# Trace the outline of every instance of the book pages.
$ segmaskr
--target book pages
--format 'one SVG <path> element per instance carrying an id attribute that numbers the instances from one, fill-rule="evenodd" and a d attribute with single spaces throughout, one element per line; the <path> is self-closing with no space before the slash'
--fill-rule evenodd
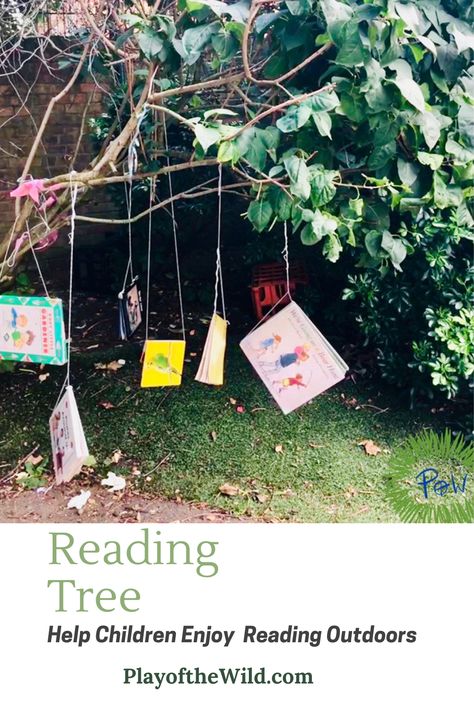
<path id="1" fill-rule="evenodd" d="M 224 362 L 226 346 L 227 326 L 227 322 L 217 314 L 214 314 L 211 320 L 200 364 L 195 380 L 206 384 L 215 385 L 222 385 L 224 381 Z"/>
<path id="2" fill-rule="evenodd" d="M 88 447 L 86 441 L 72 386 L 67 386 L 64 394 L 54 410 L 49 420 L 54 470 L 57 484 L 69 481 L 80 472 L 89 455 Z"/>
<path id="3" fill-rule="evenodd" d="M 348 366 L 297 304 L 293 301 L 275 315 L 269 318 L 241 341 L 240 345 L 243 351 L 284 414 L 291 412 L 343 379 L 347 370 Z"/>

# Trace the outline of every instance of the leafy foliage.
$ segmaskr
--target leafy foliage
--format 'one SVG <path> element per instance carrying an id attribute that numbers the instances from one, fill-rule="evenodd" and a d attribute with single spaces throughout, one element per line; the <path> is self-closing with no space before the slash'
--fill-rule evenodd
<path id="1" fill-rule="evenodd" d="M 412 395 L 422 392 L 432 396 L 437 389 L 450 398 L 465 393 L 474 370 L 474 272 L 471 262 L 471 251 L 467 230 L 458 227 L 456 215 L 453 209 L 449 220 L 443 220 L 439 212 L 427 214 L 417 222 L 409 240 L 417 245 L 414 254 L 407 260 L 402 274 L 384 276 L 373 270 L 349 277 L 349 286 L 345 290 L 343 298 L 356 301 L 358 322 L 369 343 L 377 348 L 378 361 L 383 374 L 389 381 L 397 385 L 411 388 Z"/>

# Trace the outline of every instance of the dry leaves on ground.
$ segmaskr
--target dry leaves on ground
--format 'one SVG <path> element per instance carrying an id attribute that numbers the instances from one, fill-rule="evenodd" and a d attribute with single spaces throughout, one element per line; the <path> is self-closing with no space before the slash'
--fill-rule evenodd
<path id="1" fill-rule="evenodd" d="M 229 484 L 230 483 L 225 483 L 219 487 L 219 492 L 225 496 L 231 497 L 238 496 L 241 492 L 241 490 L 237 486 Z"/>
<path id="2" fill-rule="evenodd" d="M 364 440 L 358 443 L 358 445 L 363 447 L 367 455 L 375 456 L 383 451 L 379 446 L 375 444 L 373 440 L 369 439 L 370 440 Z"/>

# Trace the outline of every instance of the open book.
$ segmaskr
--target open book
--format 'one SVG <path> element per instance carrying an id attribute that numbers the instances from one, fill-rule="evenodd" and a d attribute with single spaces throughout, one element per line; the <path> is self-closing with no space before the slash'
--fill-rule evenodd
<path id="1" fill-rule="evenodd" d="M 64 394 L 54 410 L 49 420 L 54 468 L 57 483 L 67 482 L 80 472 L 89 455 L 88 449 L 72 386 L 67 386 Z"/>
<path id="2" fill-rule="evenodd" d="M 57 365 L 62 365 L 66 362 L 67 350 L 64 328 L 62 300 L 43 297 L 12 295 L 1 295 L 0 300 L 0 359 Z"/>
<path id="3" fill-rule="evenodd" d="M 240 345 L 243 351 L 282 410 L 286 414 L 296 409 L 344 378 L 348 366 L 297 304 L 293 301 L 275 315 L 269 318 L 241 341 Z"/>
<path id="4" fill-rule="evenodd" d="M 222 385 L 224 380 L 224 361 L 226 345 L 227 322 L 217 314 L 214 314 L 211 320 L 200 364 L 195 380 L 206 384 L 215 385 Z"/>

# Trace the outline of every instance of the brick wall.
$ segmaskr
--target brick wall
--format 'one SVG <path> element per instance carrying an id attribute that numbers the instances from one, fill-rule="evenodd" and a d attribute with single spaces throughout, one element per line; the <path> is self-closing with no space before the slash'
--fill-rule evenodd
<path id="1" fill-rule="evenodd" d="M 11 227 L 15 201 L 8 196 L 8 191 L 16 187 L 18 178 L 21 174 L 26 157 L 50 99 L 62 89 L 68 78 L 67 72 L 60 77 L 53 77 L 42 68 L 30 62 L 20 78 L 14 77 L 14 85 L 0 76 L 0 239 Z M 93 156 L 88 131 L 87 118 L 99 114 L 102 109 L 103 92 L 95 83 L 77 82 L 73 88 L 55 107 L 31 170 L 33 178 L 49 178 L 57 174 L 86 168 Z M 81 210 L 86 210 L 88 215 L 109 216 L 117 213 L 104 190 L 94 190 Z M 111 231 L 108 226 L 86 227 L 82 224 L 79 228 L 83 240 L 98 240 Z M 76 151 L 76 146 L 82 131 L 83 135 Z"/>

